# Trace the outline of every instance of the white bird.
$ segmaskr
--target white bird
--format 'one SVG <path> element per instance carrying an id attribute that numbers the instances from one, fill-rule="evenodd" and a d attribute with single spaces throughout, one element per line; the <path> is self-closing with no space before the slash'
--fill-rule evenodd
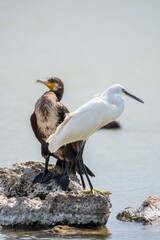
<path id="1" fill-rule="evenodd" d="M 126 91 L 124 87 L 120 85 L 116 84 L 113 85 L 103 92 L 97 95 L 92 99 L 83 105 L 73 112 L 68 114 L 65 118 L 63 122 L 58 126 L 55 133 L 50 136 L 47 140 L 49 144 L 49 151 L 52 153 L 56 152 L 60 147 L 66 144 L 77 141 L 83 140 L 82 146 L 76 158 L 76 162 L 81 162 L 86 176 L 90 186 L 91 191 L 93 192 L 93 187 L 91 183 L 87 173 L 84 165 L 82 156 L 85 144 L 89 137 L 95 132 L 105 125 L 117 119 L 122 113 L 124 109 L 125 105 L 125 99 L 121 96 L 125 95 L 131 97 L 140 102 L 144 103 L 142 100 L 133 95 Z"/>

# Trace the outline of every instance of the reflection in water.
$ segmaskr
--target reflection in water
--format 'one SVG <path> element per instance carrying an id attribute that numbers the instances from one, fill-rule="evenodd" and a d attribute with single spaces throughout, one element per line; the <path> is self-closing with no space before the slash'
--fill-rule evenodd
<path id="1" fill-rule="evenodd" d="M 36 80 L 44 77 L 55 76 L 59 77 L 65 82 L 65 89 L 63 103 L 72 111 L 93 97 L 93 95 L 102 91 L 114 83 L 120 83 L 129 91 L 135 93 L 144 100 L 145 104 L 141 105 L 131 101 L 127 101 L 125 112 L 119 120 L 122 126 L 122 130 L 116 131 L 101 130 L 93 135 L 87 143 L 84 155 L 85 162 L 97 176 L 93 180 L 94 188 L 112 191 L 111 199 L 113 207 L 112 213 L 107 224 L 112 240 L 116 239 L 158 239 L 158 228 L 143 226 L 133 223 L 122 223 L 116 219 L 116 214 L 122 209 L 128 206 L 139 206 L 150 195 L 159 195 L 160 183 L 159 179 L 160 157 L 159 139 L 160 131 L 159 95 L 160 83 L 160 70 L 159 66 L 160 60 L 160 36 L 159 25 L 160 17 L 159 13 L 160 1 L 120 1 L 92 0 L 80 1 L 64 0 L 58 1 L 40 0 L 38 1 L 17 1 L 13 3 L 9 1 L 0 1 L 0 17 L 1 31 L 0 46 L 1 55 L 0 68 L 0 78 L 1 84 L 0 93 L 1 97 L 0 106 L 0 130 L 1 134 L 0 143 L 0 151 L 1 167 L 10 165 L 16 162 L 22 162 L 31 160 L 43 161 L 39 151 L 40 146 L 34 137 L 28 120 L 33 110 L 34 104 L 44 91 L 44 87 L 36 86 Z M 43 231 L 25 232 L 17 231 L 1 230 L 1 239 L 9 238 L 21 234 L 21 239 L 34 238 L 47 237 Z"/>
<path id="2" fill-rule="evenodd" d="M 99 236 L 109 236 L 110 234 L 108 230 L 105 226 L 103 227 L 83 228 L 73 227 L 64 225 L 64 226 L 59 225 L 54 227 L 49 231 L 53 233 L 51 234 L 58 235 L 56 234 L 67 236 L 67 235 L 69 236 L 73 235 L 74 236 L 78 235 L 77 236 L 85 235 L 86 236 L 94 236 L 92 235 Z"/>
<path id="3" fill-rule="evenodd" d="M 66 239 L 70 238 L 79 239 L 82 237 L 84 238 L 82 239 L 100 239 L 104 240 L 109 238 L 108 237 L 111 235 L 108 231 L 106 227 L 104 227 L 97 229 L 84 229 L 72 227 L 67 227 L 66 225 L 65 229 L 63 226 L 63 230 L 59 231 L 47 230 L 35 230 L 34 228 L 34 231 L 30 230 L 20 229 L 2 229 L 0 237 L 6 236 L 10 239 L 52 239 L 50 238 L 59 239 Z M 66 226 L 67 228 L 65 232 L 65 230 Z"/>

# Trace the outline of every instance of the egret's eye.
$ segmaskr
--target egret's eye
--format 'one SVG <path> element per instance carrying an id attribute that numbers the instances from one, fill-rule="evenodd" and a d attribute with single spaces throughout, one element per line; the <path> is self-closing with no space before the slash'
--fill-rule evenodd
<path id="1" fill-rule="evenodd" d="M 125 89 L 123 87 L 122 92 L 125 93 Z"/>

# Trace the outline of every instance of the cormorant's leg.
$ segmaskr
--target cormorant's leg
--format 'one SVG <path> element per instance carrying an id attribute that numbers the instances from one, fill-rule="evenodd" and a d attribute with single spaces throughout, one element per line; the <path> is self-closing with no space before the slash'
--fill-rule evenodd
<path id="1" fill-rule="evenodd" d="M 58 184 L 61 186 L 62 190 L 66 191 L 68 187 L 70 182 L 69 173 L 69 162 L 66 162 L 66 166 L 64 174 L 56 173 L 58 174 L 56 174 L 52 177 L 57 183 Z"/>
<path id="2" fill-rule="evenodd" d="M 52 179 L 53 175 L 53 173 L 48 170 L 49 157 L 48 157 L 46 158 L 45 159 L 45 166 L 44 171 L 37 174 L 34 178 L 32 182 L 32 183 L 36 184 L 34 183 L 43 183 L 47 182 Z"/>

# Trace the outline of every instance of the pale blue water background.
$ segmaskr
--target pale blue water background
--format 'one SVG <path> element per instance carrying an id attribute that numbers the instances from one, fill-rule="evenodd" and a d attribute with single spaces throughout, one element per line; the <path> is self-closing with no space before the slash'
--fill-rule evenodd
<path id="1" fill-rule="evenodd" d="M 102 130 L 94 134 L 87 143 L 84 155 L 86 163 L 96 174 L 96 178 L 92 180 L 95 188 L 112 192 L 111 199 L 113 207 L 107 226 L 108 230 L 112 235 L 108 238 L 112 240 L 123 239 L 149 239 L 156 240 L 160 239 L 160 226 L 145 226 L 134 223 L 124 223 L 117 220 L 116 216 L 119 211 L 128 206 L 139 206 L 149 195 L 159 195 L 160 187 L 160 114 L 159 106 L 160 86 L 160 0 L 136 0 L 132 1 L 122 0 L 117 1 L 101 0 L 59 0 L 33 0 L 18 0 L 14 1 L 8 0 L 0 0 L 0 94 L 1 98 L 0 105 L 0 167 L 8 166 L 16 162 L 22 162 L 31 160 L 43 161 L 40 152 L 40 145 L 34 136 L 30 126 L 29 119 L 36 101 L 46 90 L 44 86 L 36 84 L 36 80 L 51 76 L 58 76 L 64 81 L 65 91 L 63 102 L 71 111 L 75 109 L 98 93 L 114 83 L 120 83 L 129 91 L 146 101 L 144 105 L 128 98 L 124 113 L 119 120 L 123 129 L 119 131 L 107 131 Z M 41 232 L 1 230 L 0 239 L 51 239 L 51 235 L 45 235 Z M 86 239 L 107 239 L 107 237 L 92 237 Z M 70 239 L 85 239 L 84 236 Z"/>

